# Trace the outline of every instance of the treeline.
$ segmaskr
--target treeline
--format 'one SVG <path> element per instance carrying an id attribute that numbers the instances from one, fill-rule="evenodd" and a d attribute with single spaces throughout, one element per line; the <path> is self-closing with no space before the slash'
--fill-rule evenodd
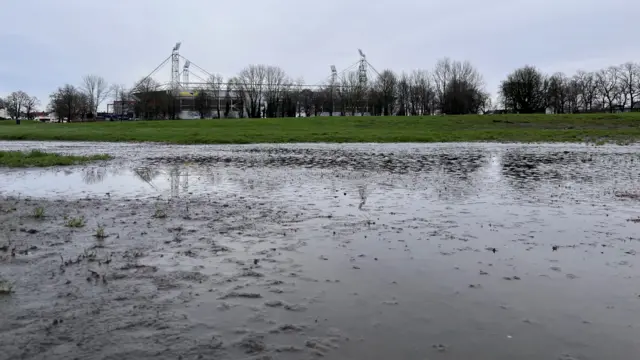
<path id="1" fill-rule="evenodd" d="M 610 112 L 625 111 L 640 111 L 639 93 L 640 89 L 640 64 L 629 62 L 618 66 L 613 66 L 593 72 L 579 71 L 570 77 L 562 73 L 547 75 L 532 66 L 528 66 L 515 70 L 501 83 L 499 91 L 500 101 L 507 112 L 522 113 L 535 113 L 549 111 L 555 113 Z"/>
<path id="2" fill-rule="evenodd" d="M 105 79 L 96 75 L 88 75 L 83 77 L 81 85 L 77 86 L 67 84 L 59 88 L 51 94 L 46 110 L 50 112 L 54 112 L 59 118 L 65 118 L 71 120 L 77 120 L 92 119 L 97 114 L 98 108 L 107 98 L 111 94 L 117 91 L 118 87 L 109 86 Z M 11 92 L 6 98 L 0 98 L 0 108 L 6 108 L 9 115 L 12 119 L 24 118 L 29 119 L 33 119 L 37 109 L 41 104 L 40 100 L 34 96 L 30 96 L 22 91 Z"/>
<path id="3" fill-rule="evenodd" d="M 485 90 L 482 75 L 468 62 L 461 62 L 446 58 L 439 61 L 433 70 L 416 70 L 409 74 L 405 73 L 397 74 L 391 70 L 383 70 L 375 78 L 364 81 L 357 70 L 343 74 L 324 86 L 312 87 L 305 87 L 303 81 L 290 79 L 281 68 L 275 66 L 251 65 L 244 69 L 236 76 L 223 83 L 219 75 L 212 76 L 207 85 L 200 90 L 196 106 L 197 110 L 204 114 L 207 110 L 207 104 L 213 104 L 218 108 L 215 101 L 207 101 L 207 94 L 220 94 L 223 89 L 225 100 L 221 103 L 228 109 L 228 104 L 234 97 L 228 94 L 233 93 L 245 115 L 251 118 L 289 116 L 316 116 L 322 113 L 333 115 L 369 114 L 374 115 L 417 115 L 438 113 L 459 114 L 477 113 L 486 109 L 490 104 L 490 96 Z"/>
<path id="4" fill-rule="evenodd" d="M 474 114 L 495 111 L 509 113 L 568 113 L 640 110 L 640 65 L 631 62 L 592 72 L 581 71 L 569 76 L 562 73 L 545 74 L 533 66 L 525 66 L 512 72 L 499 86 L 497 101 L 492 102 L 481 75 L 470 63 L 445 58 L 438 61 L 433 69 L 399 73 L 386 69 L 372 77 L 364 80 L 358 70 L 340 74 L 327 83 L 319 86 L 307 86 L 302 80 L 290 78 L 280 66 L 250 65 L 240 71 L 236 76 L 226 79 L 219 75 L 213 75 L 195 88 L 169 90 L 148 76 L 128 88 L 122 85 L 109 85 L 101 76 L 86 75 L 79 86 L 66 84 L 50 95 L 48 110 L 56 113 L 58 117 L 73 120 L 95 118 L 99 107 L 109 96 L 115 102 L 113 112 L 134 114 L 138 118 L 154 119 L 177 118 L 182 110 L 198 111 L 201 118 L 214 117 L 285 117 L 331 115 L 393 115 Z M 6 107 L 11 117 L 30 117 L 39 103 L 38 99 L 18 90 L 0 101 L 0 108 Z M 192 93 L 191 97 L 179 96 L 187 89 Z"/>
<path id="5" fill-rule="evenodd" d="M 375 115 L 416 115 L 440 113 L 457 114 L 479 113 L 486 110 L 490 104 L 489 94 L 485 91 L 482 76 L 469 62 L 459 62 L 446 58 L 439 61 L 433 71 L 417 70 L 410 73 L 397 74 L 390 70 L 384 70 L 373 79 L 362 80 L 358 71 L 348 72 L 337 77 L 334 82 L 319 86 L 306 86 L 302 80 L 290 78 L 283 69 L 277 66 L 251 65 L 242 70 L 235 76 L 225 80 L 221 75 L 213 75 L 204 83 L 191 90 L 194 95 L 193 102 L 175 96 L 181 91 L 160 91 L 162 85 L 150 78 L 141 79 L 128 93 L 121 92 L 118 102 L 136 100 L 135 113 L 140 118 L 175 118 L 181 109 L 187 108 L 200 113 L 200 117 L 227 117 L 234 116 L 254 118 L 274 117 L 316 116 L 321 114 L 338 115 L 366 114 Z"/>
<path id="6" fill-rule="evenodd" d="M 0 109 L 5 109 L 8 116 L 12 119 L 24 118 L 28 119 L 32 119 L 37 108 L 40 104 L 39 98 L 31 96 L 23 91 L 15 91 L 4 98 L 0 98 Z"/>

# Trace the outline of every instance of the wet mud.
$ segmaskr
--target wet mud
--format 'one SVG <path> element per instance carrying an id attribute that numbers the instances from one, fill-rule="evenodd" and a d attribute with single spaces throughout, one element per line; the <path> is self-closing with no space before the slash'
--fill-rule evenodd
<path id="1" fill-rule="evenodd" d="M 634 359 L 640 355 L 640 295 L 638 259 L 640 248 L 640 156 L 636 147 L 561 145 L 503 145 L 481 144 L 435 145 L 352 145 L 186 146 L 119 144 L 0 142 L 2 149 L 33 147 L 71 153 L 109 153 L 117 158 L 105 164 L 81 167 L 0 171 L 0 359 L 533 359 Z"/>

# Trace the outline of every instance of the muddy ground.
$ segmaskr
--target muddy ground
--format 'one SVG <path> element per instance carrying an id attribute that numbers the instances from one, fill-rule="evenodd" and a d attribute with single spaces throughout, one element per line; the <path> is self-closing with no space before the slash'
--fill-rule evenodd
<path id="1" fill-rule="evenodd" d="M 533 359 L 633 359 L 640 356 L 640 286 L 637 254 L 640 250 L 640 174 L 638 148 L 553 145 L 410 145 L 166 146 L 162 145 L 0 142 L 0 149 L 34 148 L 72 153 L 110 152 L 117 160 L 85 167 L 0 171 L 0 279 L 13 288 L 0 296 L 0 359 Z"/>

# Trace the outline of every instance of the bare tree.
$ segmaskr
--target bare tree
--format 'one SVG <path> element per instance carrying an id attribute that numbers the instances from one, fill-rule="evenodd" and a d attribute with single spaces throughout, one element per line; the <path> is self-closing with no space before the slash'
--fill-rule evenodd
<path id="1" fill-rule="evenodd" d="M 435 104 L 435 91 L 431 80 L 432 78 L 428 72 L 424 70 L 415 70 L 411 75 L 411 89 L 413 113 L 421 115 L 429 115 L 433 113 Z"/>
<path id="2" fill-rule="evenodd" d="M 433 73 L 434 82 L 436 94 L 438 105 L 439 110 L 444 113 L 445 101 L 445 94 L 449 83 L 451 79 L 452 63 L 451 59 L 447 58 L 444 58 L 437 61 Z"/>
<path id="3" fill-rule="evenodd" d="M 582 111 L 587 112 L 592 111 L 593 106 L 597 93 L 597 84 L 594 72 L 587 72 L 580 70 L 572 77 L 577 86 L 578 100 L 578 108 Z"/>
<path id="4" fill-rule="evenodd" d="M 381 72 L 379 77 L 373 86 L 373 90 L 377 93 L 380 105 L 381 115 L 388 116 L 393 114 L 395 106 L 397 85 L 398 79 L 396 75 L 393 71 L 386 69 Z"/>
<path id="5" fill-rule="evenodd" d="M 500 95 L 506 110 L 518 113 L 528 113 L 543 112 L 545 107 L 546 86 L 544 74 L 532 66 L 524 66 L 508 75 L 506 80 L 503 81 L 500 86 Z"/>
<path id="6" fill-rule="evenodd" d="M 223 81 L 223 77 L 218 74 L 212 74 L 207 80 L 207 89 L 212 95 L 212 101 L 214 101 L 214 106 L 217 111 L 217 118 L 220 119 L 221 117 L 221 102 L 223 94 L 221 92 Z M 225 117 L 229 115 L 225 113 Z"/>
<path id="7" fill-rule="evenodd" d="M 614 66 L 601 70 L 596 73 L 596 84 L 598 92 L 602 99 L 602 103 L 607 105 L 607 109 L 611 112 L 615 111 L 614 110 L 614 104 L 616 100 L 619 89 L 618 83 L 619 77 L 619 69 Z"/>
<path id="8" fill-rule="evenodd" d="M 33 113 L 36 108 L 36 107 L 40 105 L 40 101 L 37 97 L 33 96 L 27 96 L 24 100 L 24 108 L 27 119 L 32 119 L 33 117 Z"/>
<path id="9" fill-rule="evenodd" d="M 85 75 L 82 80 L 82 88 L 83 92 L 87 95 L 89 103 L 90 112 L 96 115 L 99 107 L 104 100 L 108 97 L 111 89 L 105 79 L 97 75 Z"/>
<path id="10" fill-rule="evenodd" d="M 632 62 L 628 62 L 620 66 L 619 77 L 619 84 L 621 92 L 624 94 L 625 103 L 623 105 L 627 105 L 626 100 L 628 98 L 630 106 L 632 109 L 637 99 L 638 92 L 640 91 L 639 84 L 640 86 L 640 65 Z"/>
<path id="11" fill-rule="evenodd" d="M 160 110 L 159 106 L 161 105 L 160 100 L 166 100 L 164 94 L 159 94 L 160 83 L 149 77 L 145 77 L 135 84 L 131 92 L 137 99 L 137 108 L 136 112 L 139 117 L 150 119 L 156 117 L 160 114 Z"/>
<path id="12" fill-rule="evenodd" d="M 5 105 L 7 109 L 9 116 L 13 119 L 19 119 L 21 116 L 24 109 L 25 105 L 29 98 L 29 95 L 22 91 L 15 91 L 9 94 L 5 100 Z"/>
<path id="13" fill-rule="evenodd" d="M 212 93 L 208 91 L 204 88 L 199 88 L 196 92 L 194 100 L 194 105 L 195 109 L 199 114 L 201 119 L 203 119 L 209 115 L 213 107 L 213 103 Z"/>
<path id="14" fill-rule="evenodd" d="M 579 99 L 581 91 L 578 81 L 574 78 L 567 80 L 566 89 L 566 98 L 567 112 L 572 113 L 578 113 L 580 110 L 580 104 Z"/>
<path id="15" fill-rule="evenodd" d="M 397 82 L 397 88 L 396 92 L 397 96 L 397 104 L 398 108 L 397 115 L 402 116 L 407 116 L 410 105 L 411 86 L 409 76 L 403 72 L 400 76 Z"/>
<path id="16" fill-rule="evenodd" d="M 265 68 L 264 85 L 264 99 L 266 103 L 265 115 L 269 118 L 277 117 L 278 108 L 280 105 L 282 98 L 282 94 L 287 83 L 292 81 L 287 81 L 287 77 L 285 71 L 278 67 L 274 66 L 268 66 Z"/>
<path id="17" fill-rule="evenodd" d="M 261 118 L 261 107 L 264 99 L 264 88 L 266 73 L 266 66 L 262 65 L 250 65 L 239 73 L 235 80 L 235 85 L 239 95 L 242 94 L 248 104 L 247 109 L 250 118 Z"/>
<path id="18" fill-rule="evenodd" d="M 462 114 L 479 113 L 485 105 L 488 95 L 484 90 L 484 82 L 480 73 L 467 61 L 461 62 L 455 61 L 450 63 L 450 78 L 443 95 L 441 107 L 444 113 L 455 114 Z"/>
<path id="19" fill-rule="evenodd" d="M 133 108 L 130 108 L 129 104 L 132 102 L 131 93 L 124 85 L 120 84 L 115 84 L 111 86 L 110 93 L 113 97 L 114 102 L 113 105 L 113 112 L 121 117 L 130 112 L 133 112 Z"/>
<path id="20" fill-rule="evenodd" d="M 553 109 L 553 112 L 557 114 L 565 113 L 566 111 L 567 100 L 568 80 L 563 73 L 555 73 L 548 79 L 546 95 L 546 101 L 547 107 Z"/>
<path id="21" fill-rule="evenodd" d="M 50 95 L 50 106 L 52 111 L 55 112 L 58 118 L 62 119 L 66 118 L 69 123 L 82 116 L 82 112 L 87 108 L 86 96 L 74 86 L 69 84 L 67 84 Z"/>

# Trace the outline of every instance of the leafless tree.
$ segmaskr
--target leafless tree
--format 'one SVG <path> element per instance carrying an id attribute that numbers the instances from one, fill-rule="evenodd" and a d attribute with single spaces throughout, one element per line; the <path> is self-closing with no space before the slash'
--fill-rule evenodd
<path id="1" fill-rule="evenodd" d="M 120 84 L 114 84 L 111 86 L 110 93 L 114 101 L 114 105 L 113 109 L 114 115 L 117 111 L 117 115 L 122 116 L 129 112 L 129 111 L 134 109 L 129 109 L 129 105 L 128 105 L 131 101 L 131 91 L 127 89 L 124 85 Z M 115 108 L 117 104 L 117 109 Z"/>
<path id="2" fill-rule="evenodd" d="M 436 94 L 438 105 L 439 110 L 444 113 L 445 101 L 444 99 L 448 84 L 450 83 L 452 70 L 452 62 L 450 58 L 444 58 L 437 61 L 433 73 L 434 82 Z"/>
<path id="3" fill-rule="evenodd" d="M 629 102 L 628 104 L 632 109 L 637 99 L 638 92 L 640 92 L 640 66 L 636 63 L 630 62 L 621 65 L 619 73 L 619 84 L 621 92 L 624 93 L 625 101 L 628 97 Z M 626 100 L 623 105 L 627 105 Z"/>
<path id="4" fill-rule="evenodd" d="M 480 73 L 467 61 L 461 62 L 455 61 L 450 63 L 450 77 L 441 101 L 440 107 L 444 113 L 455 114 L 463 114 L 478 113 L 485 105 L 488 95 L 484 90 L 484 82 Z"/>
<path id="5" fill-rule="evenodd" d="M 40 101 L 37 97 L 33 96 L 27 96 L 24 100 L 24 105 L 23 103 L 25 114 L 28 120 L 33 118 L 33 113 L 38 106 L 40 105 Z"/>
<path id="6" fill-rule="evenodd" d="M 355 115 L 361 112 L 365 106 L 366 88 L 362 86 L 357 70 L 349 72 L 342 78 L 340 88 L 340 94 L 339 98 L 342 103 L 344 113 L 350 113 L 351 115 Z"/>
<path id="7" fill-rule="evenodd" d="M 276 66 L 265 66 L 264 87 L 264 99 L 266 103 L 265 115 L 269 118 L 277 117 L 278 109 L 282 99 L 282 95 L 287 82 L 291 83 L 291 81 L 287 81 L 287 77 L 285 71 Z"/>
<path id="8" fill-rule="evenodd" d="M 52 111 L 61 119 L 65 118 L 70 122 L 82 117 L 82 113 L 88 108 L 86 96 L 73 85 L 68 84 L 56 90 L 57 91 L 50 95 L 50 106 Z"/>
<path id="9" fill-rule="evenodd" d="M 387 69 L 382 71 L 373 86 L 374 91 L 378 97 L 380 106 L 380 114 L 386 116 L 393 115 L 395 106 L 397 85 L 398 81 L 397 77 L 393 71 Z"/>
<path id="10" fill-rule="evenodd" d="M 524 66 L 508 75 L 506 80 L 503 81 L 500 86 L 500 95 L 506 110 L 518 113 L 531 113 L 544 111 L 545 106 L 546 88 L 545 78 L 544 74 L 533 66 Z"/>
<path id="11" fill-rule="evenodd" d="M 218 74 L 212 74 L 207 80 L 207 90 L 212 93 L 212 99 L 214 102 L 214 106 L 217 111 L 217 118 L 221 119 L 221 102 L 223 94 L 221 92 L 223 81 L 223 77 Z"/>
<path id="12" fill-rule="evenodd" d="M 23 112 L 25 106 L 30 97 L 29 95 L 22 91 L 15 91 L 9 94 L 5 100 L 5 104 L 8 113 L 11 118 L 16 119 L 20 118 Z"/>
<path id="13" fill-rule="evenodd" d="M 411 81 L 412 113 L 419 115 L 429 115 L 433 113 L 435 104 L 435 92 L 432 81 L 431 75 L 426 70 L 415 70 L 411 75 Z"/>
<path id="14" fill-rule="evenodd" d="M 587 112 L 592 111 L 594 102 L 596 100 L 597 90 L 597 84 L 594 72 L 586 72 L 580 69 L 573 77 L 577 87 L 578 97 L 578 106 L 581 111 Z"/>
<path id="15" fill-rule="evenodd" d="M 552 109 L 554 113 L 565 113 L 568 98 L 567 94 L 568 86 L 568 80 L 563 73 L 554 73 L 548 80 L 546 95 L 546 103 L 547 107 Z"/>
<path id="16" fill-rule="evenodd" d="M 250 65 L 242 70 L 235 79 L 235 85 L 238 92 L 244 96 L 248 106 L 247 107 L 248 113 L 250 118 L 261 118 L 261 109 L 264 98 L 264 89 L 266 73 L 266 66 L 262 65 Z"/>
<path id="17" fill-rule="evenodd" d="M 148 119 L 157 117 L 160 113 L 159 108 L 160 104 L 159 93 L 160 84 L 155 80 L 149 77 L 145 77 L 135 84 L 131 92 L 137 99 L 138 108 L 136 112 L 139 117 Z"/>
<path id="18" fill-rule="evenodd" d="M 113 89 L 109 87 L 107 82 L 104 78 L 97 75 L 85 75 L 82 80 L 82 88 L 83 92 L 87 95 L 89 103 L 90 111 L 96 116 L 99 107 L 102 103 L 109 95 L 110 91 Z"/>
<path id="19" fill-rule="evenodd" d="M 607 105 L 607 109 L 611 112 L 615 111 L 614 104 L 616 100 L 619 89 L 618 83 L 619 77 L 619 69 L 614 66 L 609 67 L 609 68 L 601 70 L 596 73 L 596 83 L 599 94 L 602 100 L 602 103 Z"/>
<path id="20" fill-rule="evenodd" d="M 396 95 L 397 93 L 397 107 L 398 105 L 397 115 L 402 116 L 407 116 L 410 105 L 411 86 L 409 76 L 403 72 L 399 77 L 397 84 Z"/>
<path id="21" fill-rule="evenodd" d="M 195 110 L 199 113 L 201 119 L 203 119 L 210 115 L 211 111 L 214 107 L 213 100 L 213 94 L 205 88 L 203 87 L 196 90 L 194 96 L 195 94 L 194 101 L 194 106 Z"/>

